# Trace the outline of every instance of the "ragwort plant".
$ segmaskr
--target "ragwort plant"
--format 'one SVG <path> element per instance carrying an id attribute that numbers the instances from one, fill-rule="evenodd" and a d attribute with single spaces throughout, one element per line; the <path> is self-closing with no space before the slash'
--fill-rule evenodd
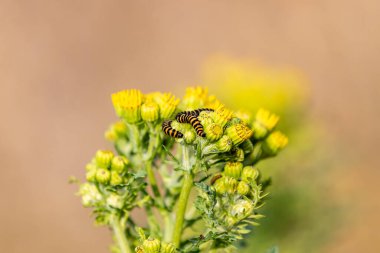
<path id="1" fill-rule="evenodd" d="M 257 165 L 259 161 L 277 155 L 287 144 L 287 137 L 275 128 L 279 119 L 276 115 L 261 108 L 254 117 L 250 113 L 242 111 L 234 112 L 227 108 L 213 96 L 208 95 L 207 89 L 200 87 L 189 87 L 182 101 L 169 93 L 156 92 L 147 94 L 135 89 L 122 91 L 112 94 L 112 101 L 119 121 L 111 125 L 105 134 L 106 139 L 114 144 L 115 152 L 104 150 L 98 150 L 91 162 L 86 165 L 86 182 L 80 184 L 79 194 L 82 199 L 83 206 L 91 208 L 97 224 L 111 227 L 115 244 L 111 246 L 111 252 L 128 253 L 133 252 L 144 253 L 205 252 L 234 251 L 236 245 L 263 216 L 259 212 L 259 208 L 265 203 L 269 181 L 261 178 Z M 145 221 L 137 220 L 131 212 L 136 209 L 143 210 L 146 217 Z"/>

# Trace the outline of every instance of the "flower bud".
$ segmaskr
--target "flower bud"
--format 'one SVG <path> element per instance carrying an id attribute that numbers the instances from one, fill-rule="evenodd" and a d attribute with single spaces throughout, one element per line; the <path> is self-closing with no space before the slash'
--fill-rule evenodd
<path id="1" fill-rule="evenodd" d="M 215 110 L 214 115 L 214 122 L 218 124 L 222 127 L 224 127 L 231 118 L 232 118 L 233 112 L 228 109 L 227 108 L 223 106 L 220 106 Z"/>
<path id="2" fill-rule="evenodd" d="M 235 158 L 235 160 L 239 162 L 243 162 L 244 160 L 244 153 L 243 149 L 239 148 L 235 148 L 235 154 L 234 152 Z"/>
<path id="3" fill-rule="evenodd" d="M 184 139 L 186 144 L 192 144 L 195 140 L 197 136 L 195 132 L 193 131 L 195 130 L 189 130 L 185 132 L 184 135 L 183 139 Z"/>
<path id="4" fill-rule="evenodd" d="M 227 135 L 230 137 L 234 145 L 238 145 L 251 137 L 253 133 L 251 129 L 244 125 L 239 123 L 228 127 L 226 130 Z"/>
<path id="5" fill-rule="evenodd" d="M 263 149 L 264 147 L 264 152 L 268 155 L 275 155 L 286 146 L 288 142 L 288 138 L 283 134 L 279 131 L 275 131 L 268 136 L 264 143 Z"/>
<path id="6" fill-rule="evenodd" d="M 243 219 L 248 216 L 252 213 L 254 207 L 251 201 L 243 199 L 239 199 L 232 207 L 231 210 L 231 214 L 234 218 L 235 217 L 240 220 Z"/>
<path id="7" fill-rule="evenodd" d="M 111 171 L 111 175 L 110 184 L 114 186 L 117 185 L 119 185 L 123 183 L 123 179 L 122 178 L 119 174 L 119 173 L 115 171 Z"/>
<path id="8" fill-rule="evenodd" d="M 259 111 L 257 112 L 255 120 L 252 125 L 252 128 L 254 132 L 254 136 L 256 139 L 260 139 L 265 137 L 270 131 L 272 131 L 277 124 L 279 120 L 279 118 L 276 114 L 272 114 L 270 111 L 263 109 L 259 109 Z"/>
<path id="9" fill-rule="evenodd" d="M 89 182 L 95 182 L 96 180 L 96 176 L 97 170 L 95 167 L 94 169 L 87 171 L 86 176 L 86 180 Z"/>
<path id="10" fill-rule="evenodd" d="M 254 147 L 251 141 L 248 139 L 249 140 L 245 140 L 239 147 L 241 147 L 246 155 L 247 154 L 254 152 L 253 151 Z"/>
<path id="11" fill-rule="evenodd" d="M 154 102 L 150 100 L 149 100 L 142 105 L 141 110 L 141 116 L 144 121 L 149 122 L 153 122 L 159 119 L 159 106 Z"/>
<path id="12" fill-rule="evenodd" d="M 133 124 L 139 122 L 141 119 L 141 107 L 143 96 L 140 90 L 133 89 L 131 90 L 126 90 L 122 91 L 112 94 L 112 100 L 116 113 L 119 117 L 124 119 L 128 123 Z"/>
<path id="13" fill-rule="evenodd" d="M 162 242 L 161 244 L 161 248 L 160 253 L 175 253 L 176 251 L 176 247 L 173 245 L 175 244 Z"/>
<path id="14" fill-rule="evenodd" d="M 254 181 L 259 175 L 259 171 L 251 166 L 247 166 L 243 168 L 241 176 L 242 180 L 243 180 L 249 183 L 250 182 Z"/>
<path id="15" fill-rule="evenodd" d="M 224 174 L 227 176 L 232 177 L 238 179 L 240 178 L 240 174 L 241 174 L 243 168 L 243 164 L 239 162 L 227 162 L 224 168 Z"/>
<path id="16" fill-rule="evenodd" d="M 126 158 L 122 156 L 114 156 L 111 163 L 111 170 L 115 171 L 119 173 L 121 173 L 125 170 L 126 166 L 129 162 L 128 162 L 127 158 Z"/>
<path id="17" fill-rule="evenodd" d="M 111 175 L 110 171 L 107 171 L 109 170 L 103 168 L 99 168 L 98 170 L 97 168 L 96 175 L 96 181 L 103 184 L 107 184 L 109 182 Z"/>
<path id="18" fill-rule="evenodd" d="M 96 163 L 98 167 L 109 168 L 109 167 L 114 156 L 112 152 L 111 151 L 103 150 L 98 150 L 95 155 Z"/>
<path id="19" fill-rule="evenodd" d="M 225 180 L 222 179 L 224 178 L 221 178 L 217 180 L 214 184 L 215 185 L 213 185 L 216 192 L 217 193 L 221 195 L 225 193 L 226 193 L 227 189 L 225 184 Z"/>
<path id="20" fill-rule="evenodd" d="M 224 135 L 214 144 L 219 152 L 227 152 L 231 150 L 233 143 L 231 139 L 228 136 Z"/>
<path id="21" fill-rule="evenodd" d="M 228 194 L 232 194 L 235 193 L 237 186 L 238 182 L 235 178 L 231 177 L 226 177 L 228 176 L 224 177 L 223 178 L 225 182 L 225 184 L 226 190 Z"/>
<path id="22" fill-rule="evenodd" d="M 223 134 L 223 129 L 220 125 L 212 123 L 205 126 L 205 128 L 206 138 L 212 142 L 217 140 L 221 138 Z"/>
<path id="23" fill-rule="evenodd" d="M 179 99 L 175 98 L 171 93 L 163 93 L 165 94 L 159 93 L 155 93 L 155 94 L 153 97 L 154 101 L 159 105 L 160 111 L 160 115 L 161 119 L 166 119 L 171 117 L 176 109 L 177 106 L 179 102 Z"/>
<path id="24" fill-rule="evenodd" d="M 118 195 L 115 193 L 111 193 L 108 197 L 106 201 L 107 205 L 113 208 L 121 209 L 123 206 L 123 201 L 122 197 Z"/>
<path id="25" fill-rule="evenodd" d="M 160 252 L 160 248 L 161 244 L 159 240 L 158 239 L 148 238 L 143 243 L 143 248 L 145 253 L 158 253 Z"/>
<path id="26" fill-rule="evenodd" d="M 239 195 L 243 195 L 243 196 L 248 194 L 250 190 L 250 186 L 244 181 L 240 181 L 238 184 L 237 189 L 237 191 Z"/>

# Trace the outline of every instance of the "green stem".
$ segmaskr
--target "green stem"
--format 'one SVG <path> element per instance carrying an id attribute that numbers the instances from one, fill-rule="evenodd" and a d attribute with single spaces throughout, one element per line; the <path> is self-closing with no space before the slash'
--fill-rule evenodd
<path id="1" fill-rule="evenodd" d="M 183 184 L 181 192 L 178 201 L 175 222 L 173 238 L 173 242 L 176 247 L 179 247 L 181 238 L 184 220 L 185 213 L 190 192 L 193 185 L 193 176 L 191 172 L 191 167 L 190 163 L 189 150 L 184 144 L 182 149 L 183 169 L 185 170 Z"/>
<path id="2" fill-rule="evenodd" d="M 146 163 L 146 167 L 148 179 L 152 189 L 153 193 L 155 196 L 157 198 L 161 200 L 161 196 L 157 183 L 154 173 L 154 172 L 152 168 L 152 163 L 153 162 L 149 161 Z"/>
<path id="3" fill-rule="evenodd" d="M 132 253 L 129 243 L 125 235 L 123 227 L 120 221 L 120 218 L 116 215 L 112 215 L 111 218 L 111 226 L 112 226 L 115 237 L 121 251 L 121 253 Z"/>

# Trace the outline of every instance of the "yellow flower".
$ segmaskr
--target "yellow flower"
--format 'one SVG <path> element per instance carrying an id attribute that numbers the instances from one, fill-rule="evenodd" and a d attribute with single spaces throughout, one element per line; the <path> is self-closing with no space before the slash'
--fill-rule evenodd
<path id="1" fill-rule="evenodd" d="M 204 107 L 208 99 L 208 89 L 204 87 L 198 86 L 194 87 L 190 87 L 186 88 L 186 92 L 184 97 L 183 98 L 182 103 L 185 110 L 192 110 Z"/>
<path id="2" fill-rule="evenodd" d="M 177 106 L 179 103 L 179 99 L 176 98 L 173 94 L 169 93 L 161 93 L 157 92 L 155 93 L 149 94 L 149 97 L 152 97 L 155 102 L 159 105 L 161 119 L 167 119 L 171 117 L 175 111 Z"/>
<path id="3" fill-rule="evenodd" d="M 214 115 L 214 122 L 218 124 L 223 127 L 225 126 L 228 121 L 232 118 L 233 114 L 233 112 L 222 105 L 220 105 L 215 111 L 213 117 Z"/>
<path id="4" fill-rule="evenodd" d="M 248 139 L 252 136 L 253 132 L 250 128 L 243 124 L 239 123 L 238 123 L 227 128 L 226 131 L 227 134 L 231 139 L 234 145 L 238 145 Z"/>
<path id="5" fill-rule="evenodd" d="M 256 120 L 259 122 L 266 128 L 270 131 L 276 126 L 279 120 L 279 116 L 276 115 L 267 110 L 260 108 L 262 109 L 259 109 L 256 115 Z"/>
<path id="6" fill-rule="evenodd" d="M 122 118 L 126 120 L 126 122 L 130 123 L 132 124 L 140 121 L 141 120 L 140 109 L 141 111 L 141 106 L 143 99 L 143 95 L 140 90 L 132 89 L 130 90 L 125 90 L 112 94 L 112 101 L 117 115 Z"/>
<path id="7" fill-rule="evenodd" d="M 282 133 L 279 131 L 275 131 L 269 135 L 265 141 L 265 147 L 266 147 L 265 151 L 269 152 L 271 155 L 275 155 L 276 154 L 286 146 L 288 142 L 288 138 Z"/>
<path id="8" fill-rule="evenodd" d="M 147 100 L 142 106 L 141 111 L 141 116 L 144 121 L 151 122 L 155 121 L 159 119 L 159 107 L 156 103 L 151 100 Z"/>

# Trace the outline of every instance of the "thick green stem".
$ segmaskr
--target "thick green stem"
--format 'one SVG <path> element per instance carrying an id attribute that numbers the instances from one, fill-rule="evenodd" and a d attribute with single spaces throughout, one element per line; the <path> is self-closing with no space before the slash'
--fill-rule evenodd
<path id="1" fill-rule="evenodd" d="M 185 213 L 190 192 L 193 185 L 193 176 L 191 170 L 189 151 L 187 147 L 183 145 L 182 154 L 182 163 L 184 171 L 184 177 L 182 189 L 178 201 L 176 215 L 175 222 L 173 238 L 173 242 L 176 247 L 179 247 L 181 238 L 184 220 Z"/>
<path id="2" fill-rule="evenodd" d="M 132 253 L 129 243 L 125 235 L 124 230 L 119 217 L 116 215 L 112 215 L 111 218 L 111 225 L 113 229 L 113 231 L 115 235 L 116 240 L 119 246 L 121 253 Z"/>

